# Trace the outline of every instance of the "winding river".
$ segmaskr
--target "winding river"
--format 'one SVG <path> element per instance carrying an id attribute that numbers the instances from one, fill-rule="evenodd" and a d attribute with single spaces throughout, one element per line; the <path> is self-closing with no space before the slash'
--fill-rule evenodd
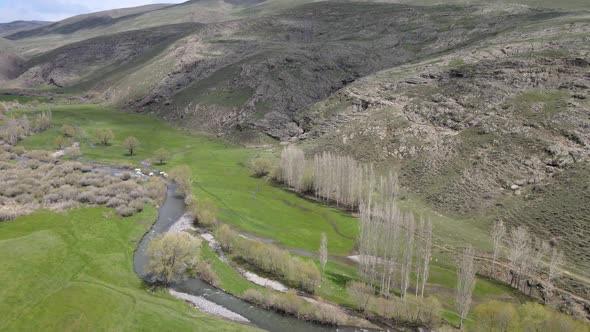
<path id="1" fill-rule="evenodd" d="M 198 278 L 190 278 L 171 287 L 176 291 L 202 297 L 248 319 L 250 323 L 259 328 L 273 332 L 279 332 L 290 331 L 294 332 L 333 331 L 342 331 L 347 332 L 367 330 L 345 327 L 334 327 L 324 326 L 298 319 L 269 310 L 259 308 L 232 295 L 213 287 Z M 147 277 L 144 271 L 148 261 L 146 254 L 148 245 L 154 237 L 167 231 L 185 212 L 185 204 L 182 198 L 175 195 L 174 187 L 169 185 L 166 200 L 159 210 L 159 217 L 148 233 L 142 238 L 134 257 L 134 271 L 145 281 Z"/>

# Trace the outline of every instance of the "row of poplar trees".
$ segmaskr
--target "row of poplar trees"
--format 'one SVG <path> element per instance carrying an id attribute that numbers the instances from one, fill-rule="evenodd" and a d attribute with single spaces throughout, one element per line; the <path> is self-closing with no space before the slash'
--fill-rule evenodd
<path id="1" fill-rule="evenodd" d="M 358 239 L 359 261 L 359 269 L 365 283 L 388 298 L 395 289 L 399 289 L 401 298 L 405 298 L 413 282 L 415 296 L 424 296 L 424 290 L 429 274 L 432 251 L 432 222 L 421 217 L 417 221 L 413 214 L 404 212 L 398 206 L 399 186 L 397 176 L 392 173 L 377 178 L 372 166 L 360 163 L 350 157 L 324 152 L 315 155 L 311 165 L 307 164 L 302 150 L 291 144 L 282 151 L 278 174 L 278 179 L 296 190 L 314 193 L 317 198 L 333 202 L 339 206 L 360 211 L 360 234 Z"/>

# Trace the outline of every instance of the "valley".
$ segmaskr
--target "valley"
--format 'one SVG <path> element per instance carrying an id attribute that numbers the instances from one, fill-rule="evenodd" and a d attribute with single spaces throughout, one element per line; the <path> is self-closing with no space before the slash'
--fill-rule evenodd
<path id="1" fill-rule="evenodd" d="M 0 273 L 0 308 L 8 314 L 0 319 L 0 330 L 244 330 L 372 330 L 495 331 L 490 323 L 507 316 L 504 331 L 529 331 L 532 321 L 550 331 L 587 331 L 590 319 L 589 174 L 590 9 L 584 1 L 568 0 L 559 5 L 549 1 L 523 0 L 486 3 L 475 1 L 259 1 L 199 0 L 176 4 L 157 4 L 80 15 L 57 22 L 23 21 L 0 26 L 0 246 L 7 254 Z M 160 239 L 179 232 L 193 252 L 169 267 L 155 267 L 155 259 L 183 249 L 154 249 Z"/>

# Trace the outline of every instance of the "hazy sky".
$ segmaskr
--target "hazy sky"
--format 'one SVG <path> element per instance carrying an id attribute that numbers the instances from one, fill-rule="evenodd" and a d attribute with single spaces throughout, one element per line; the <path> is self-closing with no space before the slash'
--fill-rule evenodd
<path id="1" fill-rule="evenodd" d="M 176 3 L 185 2 L 182 0 L 0 0 L 0 23 L 18 20 L 32 20 L 55 21 L 76 15 L 86 13 L 117 8 L 130 7 L 156 3 Z"/>

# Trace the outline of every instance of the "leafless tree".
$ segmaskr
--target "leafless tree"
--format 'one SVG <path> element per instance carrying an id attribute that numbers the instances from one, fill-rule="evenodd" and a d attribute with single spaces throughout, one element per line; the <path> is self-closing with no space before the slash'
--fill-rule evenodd
<path id="1" fill-rule="evenodd" d="M 554 282 L 561 274 L 561 268 L 564 264 L 564 257 L 563 252 L 554 247 L 552 248 L 551 257 L 549 263 L 548 271 L 547 276 L 546 290 L 547 294 L 545 297 L 545 301 L 548 301 L 551 297 L 554 287 Z"/>
<path id="2" fill-rule="evenodd" d="M 428 280 L 430 266 L 430 262 L 432 254 L 432 239 L 433 231 L 432 220 L 428 219 L 425 229 L 423 241 L 423 246 L 422 250 L 423 256 L 423 267 L 422 271 L 423 275 L 422 278 L 421 297 L 424 297 L 424 293 L 425 285 Z"/>
<path id="3" fill-rule="evenodd" d="M 519 227 L 512 229 L 510 233 L 510 246 L 509 259 L 511 262 L 514 269 L 511 284 L 518 289 L 520 288 L 522 278 L 528 271 L 531 261 L 531 241 L 528 229 L 524 226 L 519 226 Z"/>
<path id="4" fill-rule="evenodd" d="M 532 262 L 532 267 L 538 272 L 542 270 L 543 261 L 544 261 L 546 257 L 550 254 L 551 250 L 551 246 L 548 241 L 538 238 L 536 238 L 534 242 L 535 246 Z"/>
<path id="5" fill-rule="evenodd" d="M 303 182 L 303 178 L 305 170 L 305 159 L 303 151 L 294 145 L 290 145 L 285 148 L 281 154 L 280 169 L 280 176 L 282 181 L 290 187 L 299 190 L 302 188 Z"/>
<path id="6" fill-rule="evenodd" d="M 411 273 L 413 260 L 414 239 L 415 227 L 415 222 L 413 214 L 408 214 L 404 220 L 404 225 L 406 232 L 406 247 L 404 253 L 403 280 L 403 284 L 401 292 L 403 298 L 405 298 L 410 284 Z"/>
<path id="7" fill-rule="evenodd" d="M 491 276 L 494 276 L 495 267 L 501 243 L 506 233 L 506 228 L 502 220 L 496 220 L 492 228 L 491 233 L 492 238 L 493 242 L 493 259 L 491 271 Z"/>
<path id="8" fill-rule="evenodd" d="M 422 276 L 421 270 L 423 266 L 421 260 L 424 259 L 423 253 L 424 245 L 423 247 L 424 237 L 424 232 L 425 222 L 423 218 L 424 217 L 420 217 L 417 234 L 416 241 L 416 269 L 415 273 L 416 275 L 416 279 L 415 296 L 417 297 L 419 293 L 420 285 L 420 279 Z"/>
<path id="9" fill-rule="evenodd" d="M 476 281 L 476 268 L 474 262 L 474 252 L 473 247 L 469 246 L 464 249 L 461 262 L 458 268 L 457 275 L 457 284 L 456 303 L 460 318 L 460 323 L 459 328 L 461 329 L 463 325 L 463 322 L 469 311 L 472 299 L 472 295 Z"/>
<path id="10" fill-rule="evenodd" d="M 325 272 L 325 267 L 327 263 L 328 259 L 328 249 L 327 247 L 328 243 L 326 234 L 323 231 L 321 235 L 321 240 L 319 256 L 320 263 L 321 265 L 322 275 L 322 277 Z"/>

